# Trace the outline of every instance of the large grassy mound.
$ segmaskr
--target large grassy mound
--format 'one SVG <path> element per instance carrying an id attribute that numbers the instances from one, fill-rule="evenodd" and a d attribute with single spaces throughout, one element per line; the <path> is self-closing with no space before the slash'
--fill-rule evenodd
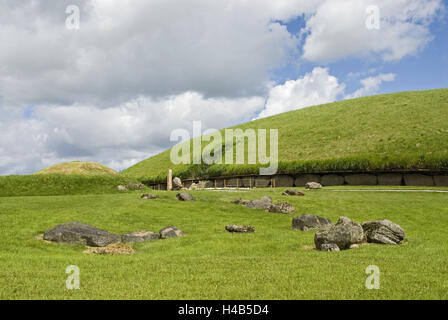
<path id="1" fill-rule="evenodd" d="M 117 174 L 116 171 L 103 165 L 93 162 L 88 162 L 75 161 L 71 162 L 68 162 L 54 165 L 42 170 L 35 173 L 36 174 L 55 174 L 78 175 L 106 175 Z"/>
<path id="2" fill-rule="evenodd" d="M 244 129 L 279 129 L 279 173 L 290 173 L 322 171 L 393 169 L 444 169 L 448 168 L 448 89 L 438 89 L 425 91 L 396 93 L 359 98 L 297 110 L 250 122 L 234 127 Z M 258 165 L 214 165 L 210 166 L 198 165 L 173 165 L 170 160 L 170 149 L 124 170 L 125 174 L 157 180 L 165 179 L 167 168 L 173 168 L 175 174 L 183 177 L 194 175 L 207 177 L 214 176 L 236 174 L 258 173 Z"/>

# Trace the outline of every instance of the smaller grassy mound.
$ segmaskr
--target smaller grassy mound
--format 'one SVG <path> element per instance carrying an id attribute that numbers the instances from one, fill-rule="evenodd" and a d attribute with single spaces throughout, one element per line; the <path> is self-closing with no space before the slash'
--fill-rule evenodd
<path id="1" fill-rule="evenodd" d="M 68 162 L 54 165 L 42 170 L 35 173 L 36 174 L 52 174 L 75 175 L 116 175 L 117 173 L 115 170 L 94 162 L 88 162 L 74 161 L 72 162 Z"/>
<path id="2" fill-rule="evenodd" d="M 125 177 L 118 174 L 114 175 L 90 175 L 46 174 L 33 174 L 35 175 L 11 176 L 0 176 L 0 197 L 25 196 L 42 196 L 65 195 L 105 194 L 116 193 L 121 193 L 117 189 L 117 185 L 125 185 L 130 182 L 137 183 L 137 180 L 129 177 Z"/>

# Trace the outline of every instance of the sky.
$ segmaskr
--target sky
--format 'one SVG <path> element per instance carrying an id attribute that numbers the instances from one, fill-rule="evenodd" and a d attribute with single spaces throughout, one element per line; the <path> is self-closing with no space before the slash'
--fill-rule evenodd
<path id="1" fill-rule="evenodd" d="M 218 129 L 300 108 L 374 94 L 448 87 L 448 42 L 446 2 L 442 0 L 218 0 L 129 0 L 123 1 L 93 0 L 0 0 L 0 175 L 29 174 L 54 164 L 67 161 L 96 161 L 117 170 L 122 170 L 171 146 L 170 133 L 179 128 L 190 130 L 194 121 L 201 120 L 203 129 Z"/>

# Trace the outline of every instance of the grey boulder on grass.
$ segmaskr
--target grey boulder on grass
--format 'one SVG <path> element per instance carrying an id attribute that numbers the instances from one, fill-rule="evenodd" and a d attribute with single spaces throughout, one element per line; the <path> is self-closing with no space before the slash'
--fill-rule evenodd
<path id="1" fill-rule="evenodd" d="M 365 222 L 361 225 L 367 238 L 367 242 L 385 244 L 399 244 L 405 237 L 405 231 L 398 225 L 389 220 L 384 219 L 384 220 L 371 221 Z"/>
<path id="2" fill-rule="evenodd" d="M 267 196 L 264 196 L 260 199 L 249 201 L 245 204 L 244 205 L 248 208 L 265 210 L 269 210 L 272 204 L 272 200 L 271 198 Z"/>
<path id="3" fill-rule="evenodd" d="M 314 190 L 323 188 L 321 187 L 323 186 L 319 183 L 315 182 L 308 182 L 307 184 L 306 182 L 305 188 L 308 190 Z"/>
<path id="4" fill-rule="evenodd" d="M 359 224 L 354 222 L 350 219 L 345 217 L 341 217 L 335 225 L 325 229 L 321 229 L 316 232 L 314 239 L 315 244 L 317 250 L 322 250 L 322 245 L 327 244 L 335 244 L 342 250 L 349 249 L 351 245 L 360 243 L 364 242 L 364 234 L 362 226 Z"/>
<path id="5" fill-rule="evenodd" d="M 162 239 L 170 238 L 181 237 L 184 235 L 183 231 L 173 226 L 169 226 L 165 228 L 164 228 L 159 231 L 160 237 Z"/>
<path id="6" fill-rule="evenodd" d="M 302 192 L 298 190 L 292 189 L 289 189 L 285 190 L 282 194 L 282 195 L 291 196 L 302 196 L 306 195 Z"/>
<path id="7" fill-rule="evenodd" d="M 58 225 L 52 229 L 45 232 L 43 238 L 44 240 L 62 243 L 79 244 L 83 244 L 92 247 L 102 247 L 107 245 L 121 242 L 121 238 L 120 235 L 114 234 L 83 223 L 75 222 L 71 222 Z"/>
<path id="8" fill-rule="evenodd" d="M 286 202 L 281 202 L 277 204 L 273 204 L 269 207 L 268 211 L 274 213 L 278 213 L 287 214 L 294 213 L 295 209 L 292 205 Z"/>
<path id="9" fill-rule="evenodd" d="M 122 241 L 125 242 L 142 242 L 159 239 L 159 234 L 149 231 L 143 230 L 145 231 L 138 231 L 130 233 L 124 234 L 122 237 Z"/>
<path id="10" fill-rule="evenodd" d="M 228 225 L 224 228 L 229 232 L 242 233 L 250 233 L 255 232 L 255 227 L 251 226 L 233 225 Z"/>
<path id="11" fill-rule="evenodd" d="M 313 230 L 319 229 L 332 226 L 333 223 L 330 219 L 318 216 L 306 214 L 304 214 L 301 216 L 293 218 L 292 223 L 292 229 L 304 231 Z"/>
<path id="12" fill-rule="evenodd" d="M 191 194 L 184 192 L 180 193 L 179 192 L 176 196 L 179 201 L 194 201 L 195 199 Z"/>

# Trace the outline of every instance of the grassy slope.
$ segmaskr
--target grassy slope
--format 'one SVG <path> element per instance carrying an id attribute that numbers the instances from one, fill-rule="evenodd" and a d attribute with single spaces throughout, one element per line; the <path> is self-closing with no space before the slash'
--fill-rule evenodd
<path id="1" fill-rule="evenodd" d="M 118 173 L 112 169 L 100 164 L 93 162 L 88 162 L 75 161 L 71 162 L 68 162 L 54 165 L 47 168 L 39 171 L 34 174 L 63 174 L 72 175 L 70 174 L 79 175 L 112 175 Z"/>
<path id="2" fill-rule="evenodd" d="M 335 253 L 304 250 L 303 246 L 313 244 L 314 232 L 293 231 L 290 227 L 293 215 L 278 215 L 245 208 L 228 202 L 237 197 L 254 199 L 266 194 L 266 190 L 236 193 L 204 191 L 192 192 L 197 198 L 197 202 L 178 202 L 173 192 L 159 191 L 160 199 L 149 201 L 142 200 L 135 194 L 44 197 L 13 197 L 0 199 L 0 240 L 2 247 L 0 258 L 0 299 L 89 299 L 138 299 L 413 299 L 448 299 L 447 242 L 440 240 L 448 238 L 448 209 L 446 205 L 446 193 L 413 193 L 333 192 L 328 188 L 320 191 L 308 191 L 305 197 L 287 198 L 297 209 L 298 214 L 305 213 L 318 214 L 336 220 L 341 215 L 348 216 L 359 222 L 373 219 L 386 218 L 398 223 L 407 231 L 407 244 L 396 246 L 370 245 L 356 249 Z M 83 246 L 48 243 L 35 239 L 36 235 L 61 222 L 80 221 L 121 234 L 126 232 L 144 229 L 155 231 L 172 223 L 185 231 L 185 238 L 163 240 L 133 245 L 138 254 L 131 256 L 92 256 L 82 254 Z M 81 290 L 65 290 L 66 267 L 73 264 L 79 266 L 81 271 Z M 381 269 L 381 290 L 369 290 L 365 289 L 366 267 L 373 264 Z M 255 234 L 231 234 L 224 231 L 224 226 L 230 223 L 255 225 Z M 286 199 L 277 191 L 269 194 L 276 202 Z"/>
<path id="3" fill-rule="evenodd" d="M 76 175 L 54 174 L 45 174 L 41 175 L 5 176 L 0 176 L 0 197 L 23 196 L 69 195 L 118 193 L 116 186 L 123 184 L 130 182 L 138 182 L 134 179 L 118 175 Z"/>
<path id="4" fill-rule="evenodd" d="M 358 170 L 392 168 L 400 169 L 409 168 L 448 168 L 448 89 L 439 89 L 426 91 L 397 93 L 367 97 L 312 107 L 286 113 L 236 126 L 243 129 L 252 128 L 279 129 L 279 150 L 280 172 L 307 172 L 319 170 Z M 175 166 L 170 163 L 170 149 L 139 163 L 124 171 L 125 174 L 141 177 L 164 177 L 168 168 L 173 168 L 176 175 L 185 176 L 195 171 L 209 175 L 240 173 L 257 173 L 256 166 L 213 166 L 206 170 L 185 165 Z"/>

